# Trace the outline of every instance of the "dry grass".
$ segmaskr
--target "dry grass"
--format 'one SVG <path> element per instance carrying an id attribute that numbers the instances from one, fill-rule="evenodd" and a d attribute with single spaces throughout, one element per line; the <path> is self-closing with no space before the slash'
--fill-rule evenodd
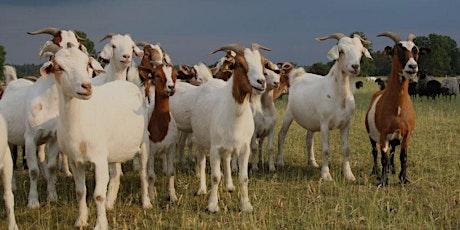
<path id="1" fill-rule="evenodd" d="M 261 171 L 251 174 L 249 186 L 250 198 L 255 210 L 251 213 L 239 213 L 238 192 L 228 193 L 221 190 L 219 204 L 221 211 L 215 215 L 205 212 L 208 196 L 194 196 L 198 183 L 191 165 L 184 167 L 177 165 L 176 184 L 179 201 L 175 204 L 170 204 L 167 200 L 167 179 L 159 172 L 157 185 L 158 195 L 153 209 L 145 211 L 141 208 L 140 189 L 137 174 L 127 169 L 123 177 L 115 210 L 108 212 L 109 224 L 115 229 L 294 229 L 460 229 L 460 173 L 459 138 L 460 128 L 458 120 L 460 99 L 439 99 L 432 101 L 418 98 L 414 101 L 417 117 L 416 131 L 411 141 L 408 158 L 408 176 L 412 183 L 408 186 L 402 187 L 398 182 L 397 175 L 390 175 L 390 185 L 384 188 L 376 187 L 377 180 L 370 175 L 372 164 L 370 146 L 364 125 L 364 118 L 371 94 L 378 89 L 375 83 L 365 82 L 364 88 L 359 90 L 355 96 L 357 104 L 350 135 L 351 155 L 351 167 L 358 181 L 351 183 L 346 181 L 342 174 L 342 159 L 340 151 L 338 131 L 332 131 L 330 165 L 334 182 L 325 182 L 320 179 L 320 170 L 306 166 L 305 145 L 305 131 L 296 124 L 292 124 L 287 136 L 285 146 L 285 167 L 278 169 L 276 173 L 269 173 L 266 163 Z M 20 229 L 74 229 L 73 224 L 77 217 L 78 213 L 73 180 L 60 175 L 58 181 L 59 202 L 54 203 L 46 203 L 46 187 L 41 180 L 40 194 L 41 208 L 32 211 L 26 207 L 29 181 L 27 171 L 14 171 L 18 181 L 18 189 L 15 193 L 16 207 L 16 216 Z M 94 188 L 93 172 L 87 172 L 88 202 L 90 209 L 90 227 L 95 225 L 95 206 L 91 196 Z M 278 132 L 287 101 L 287 96 L 276 102 L 279 113 L 279 117 L 276 132 Z M 0 228 L 6 228 L 6 214 L 4 210 L 4 204 L 0 201 Z M 315 147 L 318 163 L 321 163 L 319 134 L 315 138 Z M 399 173 L 399 153 L 395 161 Z M 237 177 L 233 176 L 237 187 Z"/>

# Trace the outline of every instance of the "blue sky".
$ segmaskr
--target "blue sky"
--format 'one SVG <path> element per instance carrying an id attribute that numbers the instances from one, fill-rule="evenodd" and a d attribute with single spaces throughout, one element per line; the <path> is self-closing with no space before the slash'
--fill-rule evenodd
<path id="1" fill-rule="evenodd" d="M 140 0 L 116 0 L 84 1 L 66 0 L 57 1 L 45 0 L 18 0 L 10 1 L 0 0 L 0 43 L 7 52 L 6 63 L 10 64 L 43 63 L 38 57 L 38 49 L 45 41 L 50 39 L 51 35 L 27 35 L 26 32 L 46 27 L 54 27 L 84 31 L 95 44 L 97 52 L 101 50 L 106 41 L 101 43 L 97 42 L 108 33 L 131 34 L 135 41 L 160 42 L 175 64 L 195 64 L 201 61 L 212 65 L 222 54 L 207 55 L 208 53 L 223 45 L 235 42 L 247 47 L 256 42 L 272 49 L 271 52 L 261 51 L 267 58 L 275 62 L 291 61 L 301 65 L 310 65 L 316 62 L 327 62 L 326 53 L 336 43 L 332 40 L 317 42 L 314 38 L 338 32 L 349 34 L 355 31 L 364 32 L 368 39 L 372 41 L 374 50 L 381 50 L 387 45 L 392 45 L 392 40 L 375 36 L 381 32 L 390 31 L 398 33 L 405 39 L 410 32 L 421 37 L 433 33 L 449 36 L 459 43 L 460 39 L 459 14 L 460 0 L 366 0 L 288 1 L 270 0 L 261 1 L 241 0 L 224 1 L 216 0 L 162 0 L 158 1 Z"/>

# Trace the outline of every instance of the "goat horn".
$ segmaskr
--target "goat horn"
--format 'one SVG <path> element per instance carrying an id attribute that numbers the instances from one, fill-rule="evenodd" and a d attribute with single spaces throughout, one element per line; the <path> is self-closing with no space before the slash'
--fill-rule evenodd
<path id="1" fill-rule="evenodd" d="M 354 34 L 353 37 L 356 37 L 360 39 L 361 43 L 369 45 L 370 43 L 371 45 L 371 42 L 362 38 L 359 34 Z"/>
<path id="2" fill-rule="evenodd" d="M 27 32 L 27 34 L 32 35 L 41 34 L 45 34 L 43 33 L 49 34 L 55 36 L 61 29 L 53 27 L 47 27 L 49 28 L 45 28 L 32 32 Z"/>
<path id="3" fill-rule="evenodd" d="M 401 38 L 398 34 L 391 32 L 385 32 L 383 33 L 382 33 L 376 36 L 380 37 L 381 36 L 385 36 L 390 38 L 396 43 L 398 43 L 403 40 Z"/>
<path id="4" fill-rule="evenodd" d="M 44 47 L 41 52 L 40 58 L 42 58 L 46 56 L 50 56 L 50 53 L 54 54 L 62 48 L 62 47 L 59 46 L 53 43 L 54 44 L 50 44 Z"/>
<path id="5" fill-rule="evenodd" d="M 226 51 L 230 50 L 235 52 L 236 53 L 240 53 L 240 54 L 244 51 L 244 47 L 236 43 L 231 43 L 233 44 L 226 45 L 221 47 L 214 51 L 208 54 L 210 55 L 215 53 L 219 51 Z"/>
<path id="6" fill-rule="evenodd" d="M 151 44 L 145 41 L 142 41 L 135 44 L 138 46 L 140 46 L 144 47 L 149 45 Z"/>
<path id="7" fill-rule="evenodd" d="M 319 38 L 315 38 L 316 41 L 321 41 L 333 38 L 339 40 L 344 37 L 346 37 L 346 35 L 342 33 L 333 33 L 335 34 L 331 34 L 331 35 Z"/>
<path id="8" fill-rule="evenodd" d="M 251 49 L 254 50 L 262 49 L 267 51 L 271 51 L 271 49 L 265 47 L 260 45 L 261 44 L 256 43 L 252 43 Z"/>
<path id="9" fill-rule="evenodd" d="M 412 41 L 413 42 L 416 37 L 414 34 L 409 34 L 408 37 L 408 41 Z"/>
<path id="10" fill-rule="evenodd" d="M 75 31 L 73 31 L 76 37 L 79 42 L 82 41 L 86 40 L 87 39 L 79 36 L 78 35 Z"/>
<path id="11" fill-rule="evenodd" d="M 117 34 L 114 33 L 110 33 L 106 35 L 104 35 L 106 36 L 102 38 L 99 42 L 101 42 L 105 40 L 106 39 L 111 38 L 115 35 Z"/>

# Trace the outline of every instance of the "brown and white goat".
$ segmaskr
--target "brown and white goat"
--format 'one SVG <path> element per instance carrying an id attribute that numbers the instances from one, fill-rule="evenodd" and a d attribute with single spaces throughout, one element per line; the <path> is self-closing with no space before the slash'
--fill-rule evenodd
<path id="1" fill-rule="evenodd" d="M 280 67 L 281 72 L 280 75 L 280 83 L 279 87 L 274 89 L 273 92 L 273 99 L 276 99 L 283 96 L 285 94 L 286 94 L 290 85 L 289 80 L 289 74 L 293 69 L 294 66 L 290 63 L 289 62 L 286 62 L 282 63 L 278 63 L 278 64 Z"/>
<path id="2" fill-rule="evenodd" d="M 417 61 L 420 55 L 429 53 L 431 51 L 426 48 L 418 48 L 413 41 L 415 36 L 410 34 L 407 41 L 403 41 L 398 34 L 390 32 L 386 32 L 377 36 L 385 36 L 390 38 L 396 43 L 392 48 L 388 46 L 385 49 L 386 54 L 390 56 L 392 63 L 391 73 L 388 79 L 387 85 L 385 89 L 377 92 L 373 95 L 371 101 L 366 117 L 365 123 L 372 147 L 372 152 L 374 160 L 373 174 L 378 174 L 376 142 L 378 142 L 380 146 L 382 156 L 381 157 L 382 170 L 381 185 L 384 186 L 388 185 L 388 178 L 387 173 L 390 167 L 394 167 L 393 160 L 391 156 L 391 162 L 388 162 L 389 151 L 393 155 L 395 146 L 401 145 L 400 162 L 401 160 L 401 171 L 399 175 L 400 183 L 405 184 L 409 183 L 407 176 L 407 152 L 409 145 L 410 138 L 415 126 L 415 114 L 408 91 L 409 79 L 417 77 L 418 67 Z"/>
<path id="3" fill-rule="evenodd" d="M 139 71 L 148 72 L 150 77 L 143 80 L 152 80 L 155 88 L 155 94 L 154 103 L 151 102 L 149 112 L 153 106 L 153 110 L 149 119 L 148 127 L 150 143 L 150 148 L 148 172 L 149 176 L 149 191 L 151 199 L 155 194 L 155 184 L 154 159 L 156 155 L 166 155 L 167 169 L 166 173 L 169 179 L 169 197 L 171 202 L 177 201 L 174 184 L 174 158 L 178 133 L 175 121 L 170 112 L 169 97 L 173 95 L 175 91 L 175 84 L 178 74 L 173 65 L 169 64 L 148 65 L 152 63 L 148 63 L 147 66 L 139 65 Z"/>

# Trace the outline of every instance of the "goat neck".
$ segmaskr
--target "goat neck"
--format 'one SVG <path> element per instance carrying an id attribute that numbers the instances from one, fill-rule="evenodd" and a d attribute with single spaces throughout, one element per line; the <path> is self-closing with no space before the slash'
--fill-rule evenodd
<path id="1" fill-rule="evenodd" d="M 329 73 L 328 73 L 327 77 L 331 77 L 334 82 L 335 91 L 336 91 L 338 95 L 342 95 L 345 97 L 353 97 L 353 95 L 350 89 L 350 85 L 351 85 L 354 78 L 354 76 L 348 75 L 346 71 L 342 71 L 339 65 L 339 61 L 341 60 L 337 60 L 335 64 L 332 67 Z"/>

